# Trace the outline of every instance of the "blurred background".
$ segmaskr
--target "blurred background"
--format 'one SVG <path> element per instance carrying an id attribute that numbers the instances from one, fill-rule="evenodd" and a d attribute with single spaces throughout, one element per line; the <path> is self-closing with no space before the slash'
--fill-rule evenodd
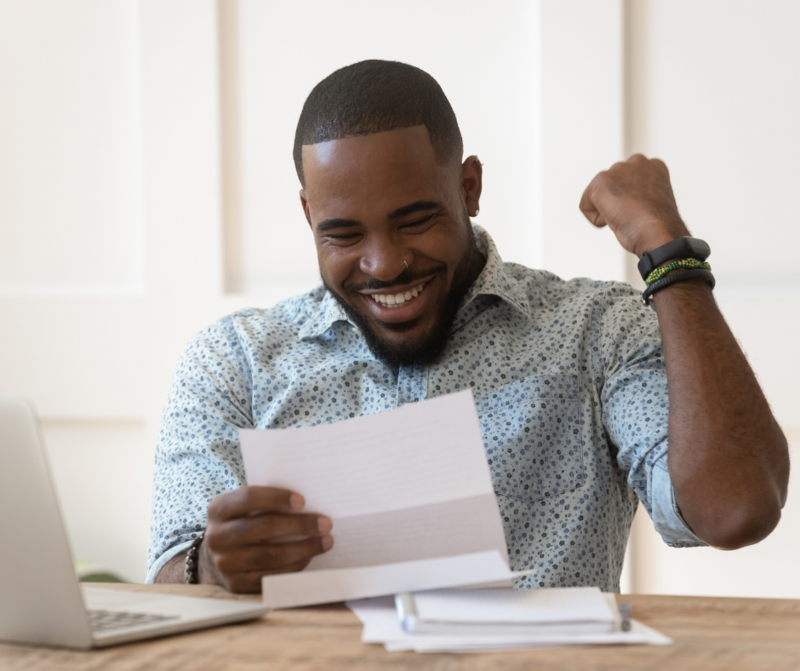
<path id="1" fill-rule="evenodd" d="M 800 444 L 800 355 L 796 346 L 800 325 L 800 229 L 795 220 L 800 167 L 800 3 L 788 0 L 407 0 L 395 4 L 361 0 L 0 0 L 0 393 L 25 394 L 38 406 L 76 559 L 109 568 L 131 582 L 144 580 L 154 448 L 172 370 L 185 343 L 201 328 L 241 306 L 266 307 L 318 283 L 313 242 L 300 208 L 292 155 L 294 125 L 312 85 L 340 66 L 368 58 L 398 59 L 419 66 L 438 78 L 458 115 L 467 154 L 478 154 L 486 168 L 479 223 L 493 235 L 504 258 L 562 275 L 624 280 L 640 286 L 634 258 L 624 253 L 608 230 L 594 230 L 577 210 L 580 195 L 595 173 L 637 151 L 667 161 L 679 206 L 693 234 L 710 242 L 719 303 L 747 354 L 797 455 Z M 800 490 L 795 477 L 781 525 L 764 543 L 734 553 L 664 547 L 644 512 L 637 515 L 623 578 L 623 591 L 800 598 L 797 566 Z"/>

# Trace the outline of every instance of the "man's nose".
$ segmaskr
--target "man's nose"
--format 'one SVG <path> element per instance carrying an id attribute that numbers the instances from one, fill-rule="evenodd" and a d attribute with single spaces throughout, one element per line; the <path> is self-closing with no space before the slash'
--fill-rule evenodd
<path id="1" fill-rule="evenodd" d="M 369 247 L 360 259 L 360 270 L 378 280 L 384 282 L 389 282 L 395 279 L 411 265 L 413 257 L 407 250 L 399 246 L 386 244 L 376 244 Z"/>

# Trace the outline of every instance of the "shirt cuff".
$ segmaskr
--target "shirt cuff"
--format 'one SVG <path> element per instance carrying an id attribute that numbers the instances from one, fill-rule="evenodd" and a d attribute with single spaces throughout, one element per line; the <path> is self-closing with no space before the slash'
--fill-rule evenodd
<path id="1" fill-rule="evenodd" d="M 193 542 L 193 539 L 173 546 L 164 551 L 149 568 L 145 583 L 150 584 L 154 583 L 156 577 L 165 564 L 178 554 L 189 549 Z"/>
<path id="2" fill-rule="evenodd" d="M 666 453 L 656 462 L 652 470 L 651 493 L 651 500 L 652 508 L 651 517 L 656 530 L 668 546 L 677 548 L 694 547 L 704 547 L 708 545 L 698 537 L 693 532 L 682 518 L 675 500 L 674 491 L 669 474 Z"/>

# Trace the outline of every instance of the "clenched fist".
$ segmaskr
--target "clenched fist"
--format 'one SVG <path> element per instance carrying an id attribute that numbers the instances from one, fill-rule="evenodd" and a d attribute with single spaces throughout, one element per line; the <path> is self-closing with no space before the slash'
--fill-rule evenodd
<path id="1" fill-rule="evenodd" d="M 611 168 L 598 174 L 591 182 L 584 192 L 580 202 L 580 209 L 590 222 L 598 227 L 609 226 L 623 247 L 640 258 L 645 251 L 650 251 L 677 238 L 690 235 L 679 214 L 666 165 L 660 159 L 648 159 L 640 154 L 635 154 L 626 161 L 614 164 Z"/>

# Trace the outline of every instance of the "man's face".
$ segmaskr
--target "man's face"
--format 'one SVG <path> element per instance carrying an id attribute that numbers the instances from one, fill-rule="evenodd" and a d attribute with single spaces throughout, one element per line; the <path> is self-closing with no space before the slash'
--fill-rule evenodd
<path id="1" fill-rule="evenodd" d="M 395 365 L 430 362 L 440 353 L 458 304 L 484 264 L 478 253 L 468 217 L 476 212 L 481 188 L 481 167 L 475 156 L 467 159 L 461 169 L 437 165 L 426 127 L 418 126 L 343 139 L 303 147 L 303 167 L 306 185 L 300 194 L 305 213 L 314 235 L 322 280 L 364 333 L 375 355 Z"/>

